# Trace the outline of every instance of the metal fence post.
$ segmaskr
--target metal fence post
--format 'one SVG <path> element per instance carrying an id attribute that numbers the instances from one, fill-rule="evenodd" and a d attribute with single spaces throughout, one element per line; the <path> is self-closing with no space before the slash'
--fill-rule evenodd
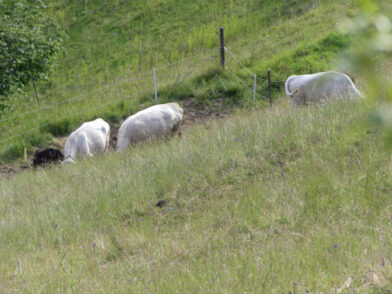
<path id="1" fill-rule="evenodd" d="M 153 68 L 153 72 L 154 84 L 155 98 L 156 102 L 158 101 L 157 88 L 156 72 L 156 70 L 157 69 Z"/>
<path id="2" fill-rule="evenodd" d="M 256 99 L 256 94 L 257 80 L 257 76 L 258 75 L 254 74 L 254 93 L 253 100 L 255 103 Z"/>
<path id="3" fill-rule="evenodd" d="M 268 71 L 268 87 L 269 93 L 268 93 L 270 104 L 271 108 L 272 107 L 272 103 L 271 88 L 271 72 L 269 68 Z"/>

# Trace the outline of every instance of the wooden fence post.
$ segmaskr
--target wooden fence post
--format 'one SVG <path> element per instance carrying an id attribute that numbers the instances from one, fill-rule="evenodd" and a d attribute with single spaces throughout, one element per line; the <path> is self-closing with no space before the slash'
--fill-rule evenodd
<path id="1" fill-rule="evenodd" d="M 220 29 L 220 44 L 221 60 L 221 64 L 224 69 L 225 67 L 225 52 L 224 35 L 224 29 L 222 26 Z"/>

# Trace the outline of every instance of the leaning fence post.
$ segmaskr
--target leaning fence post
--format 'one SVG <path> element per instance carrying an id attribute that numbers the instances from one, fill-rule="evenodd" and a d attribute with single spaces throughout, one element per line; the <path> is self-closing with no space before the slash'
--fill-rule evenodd
<path id="1" fill-rule="evenodd" d="M 257 80 L 257 76 L 258 75 L 254 74 L 254 93 L 253 100 L 255 103 L 256 99 L 256 94 Z"/>
<path id="2" fill-rule="evenodd" d="M 220 29 L 220 44 L 221 60 L 221 64 L 224 69 L 225 67 L 225 52 L 224 35 L 224 29 L 222 26 Z"/>
<path id="3" fill-rule="evenodd" d="M 27 155 L 27 150 L 25 146 L 23 151 L 24 164 L 27 165 L 28 164 Z"/>
<path id="4" fill-rule="evenodd" d="M 271 73 L 269 68 L 268 71 L 268 88 L 269 92 L 268 93 L 270 104 L 271 108 L 272 107 L 272 103 L 271 88 Z"/>
<path id="5" fill-rule="evenodd" d="M 157 88 L 156 74 L 156 70 L 157 69 L 153 68 L 153 73 L 154 83 L 155 99 L 157 101 L 158 101 Z"/>

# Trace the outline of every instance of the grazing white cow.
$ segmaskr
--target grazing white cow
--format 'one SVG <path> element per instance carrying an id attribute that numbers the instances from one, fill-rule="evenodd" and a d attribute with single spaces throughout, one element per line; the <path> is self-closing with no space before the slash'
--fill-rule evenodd
<path id="1" fill-rule="evenodd" d="M 334 98 L 354 98 L 363 97 L 351 80 L 347 75 L 341 73 L 330 71 L 328 72 L 323 72 L 312 74 L 290 76 L 285 83 L 285 89 L 286 93 L 291 99 L 292 105 L 309 105 L 315 103 L 319 103 Z"/>
<path id="2" fill-rule="evenodd" d="M 181 132 L 181 125 L 183 118 L 183 111 L 177 103 L 168 103 L 166 104 L 156 105 L 140 111 L 133 115 L 123 122 L 119 130 L 117 140 L 117 150 L 122 150 L 129 146 L 145 140 L 156 138 L 163 138 L 171 133 L 174 134 L 178 131 Z"/>
<path id="3" fill-rule="evenodd" d="M 61 164 L 68 163 L 74 163 L 76 158 L 91 157 L 98 153 L 106 151 L 109 145 L 110 133 L 110 128 L 109 124 L 102 119 L 100 118 L 93 121 L 83 123 L 78 129 L 71 133 L 65 144 L 64 149 L 64 155 L 65 159 Z"/>

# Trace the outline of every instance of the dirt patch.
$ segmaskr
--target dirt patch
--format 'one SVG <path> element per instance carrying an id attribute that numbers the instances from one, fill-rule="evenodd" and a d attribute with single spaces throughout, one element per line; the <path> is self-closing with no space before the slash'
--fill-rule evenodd
<path id="1" fill-rule="evenodd" d="M 0 165 L 0 179 L 5 178 L 9 178 L 14 175 L 22 171 L 31 167 L 31 165 L 22 164 L 16 165 L 18 164 L 2 164 L 4 165 Z"/>
<path id="2" fill-rule="evenodd" d="M 115 125 L 111 125 L 110 133 L 109 150 L 115 151 L 117 143 L 117 138 L 118 132 L 122 122 L 120 123 Z"/>
<path id="3" fill-rule="evenodd" d="M 185 129 L 196 123 L 201 123 L 211 118 L 216 118 L 223 119 L 228 117 L 230 113 L 229 109 L 223 107 L 223 99 L 217 99 L 213 101 L 211 106 L 201 106 L 193 99 L 188 99 L 181 102 L 184 110 L 184 114 L 183 127 Z"/>
<path id="4" fill-rule="evenodd" d="M 222 119 L 227 118 L 230 114 L 230 109 L 223 107 L 223 99 L 215 99 L 210 106 L 201 105 L 191 98 L 186 100 L 180 101 L 184 111 L 182 128 L 184 132 L 193 125 L 203 123 L 212 118 L 217 119 Z M 32 168 L 32 155 L 28 159 L 28 164 L 19 164 L 17 163 L 0 165 L 0 178 L 7 178 L 28 168 Z M 122 121 L 120 123 L 111 125 L 111 131 L 109 149 L 111 151 L 115 150 L 117 142 L 117 134 Z M 54 139 L 52 143 L 42 146 L 44 148 L 57 148 L 63 151 L 67 137 L 59 137 Z"/>

